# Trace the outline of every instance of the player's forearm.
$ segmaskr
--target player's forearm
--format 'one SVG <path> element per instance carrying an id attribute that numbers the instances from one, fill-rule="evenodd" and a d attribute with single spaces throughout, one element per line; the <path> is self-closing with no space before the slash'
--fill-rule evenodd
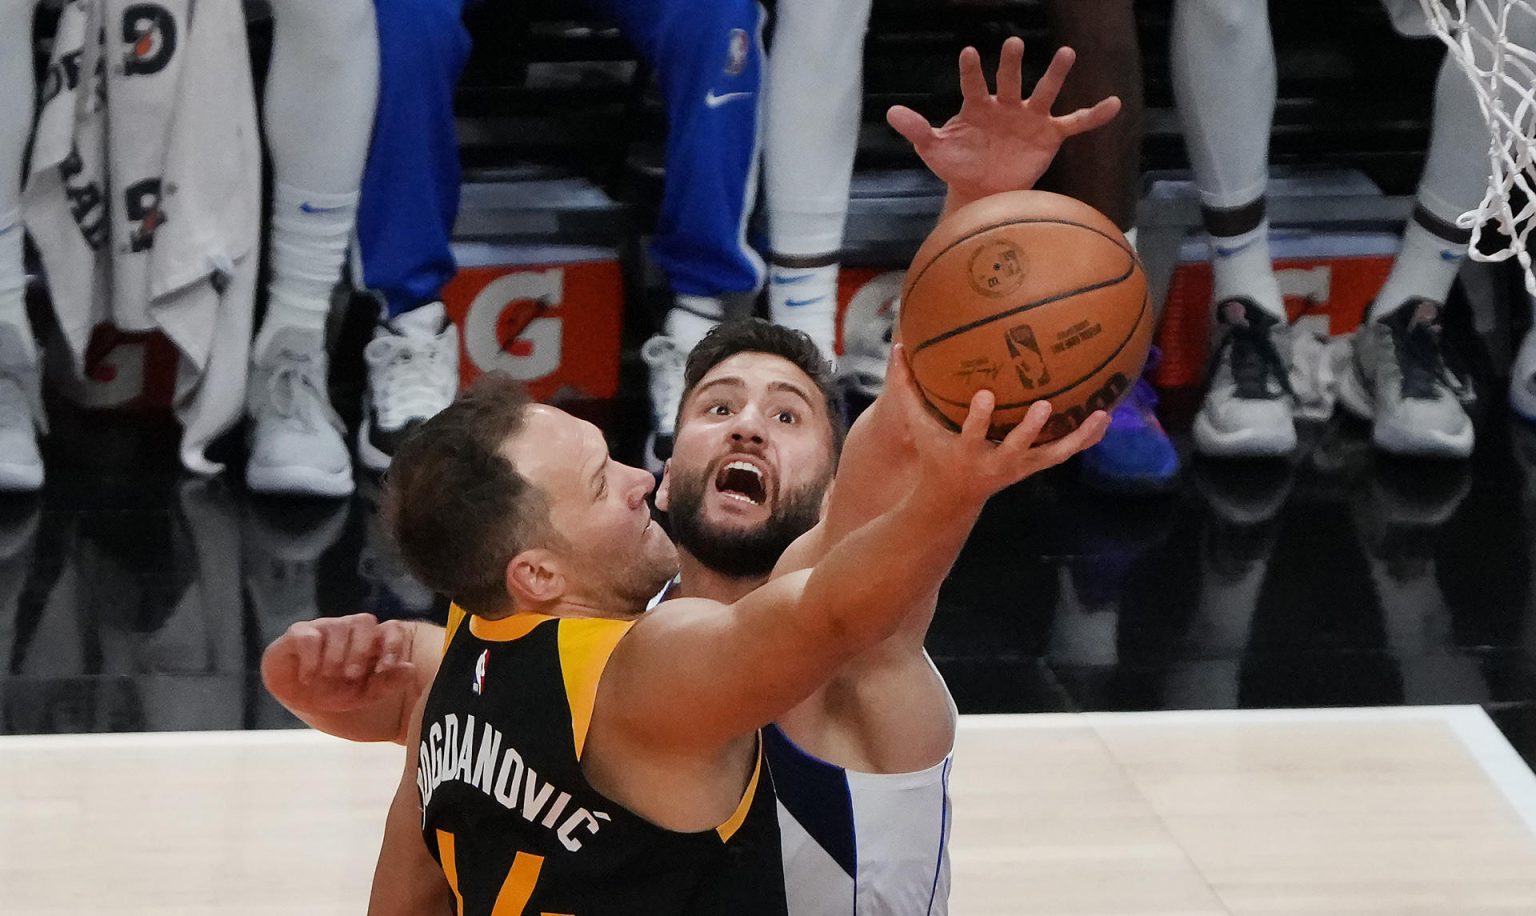
<path id="1" fill-rule="evenodd" d="M 919 485 L 911 488 L 897 506 L 842 539 L 813 570 L 803 592 L 801 607 L 827 629 L 827 638 L 838 640 L 846 651 L 860 652 L 897 633 L 917 605 L 931 599 L 954 563 L 981 511 L 982 503 L 967 505 Z"/>
<path id="2" fill-rule="evenodd" d="M 334 695 L 313 678 L 307 683 L 298 676 L 296 659 L 279 641 L 267 650 L 262 661 L 263 680 L 269 691 L 286 708 L 302 721 L 319 731 L 351 741 L 404 743 L 411 710 L 429 688 L 440 664 L 443 628 L 425 622 L 415 622 L 408 662 L 411 666 L 410 677 L 388 681 L 383 695 L 338 707 Z"/>
<path id="3" fill-rule="evenodd" d="M 403 745 L 403 732 L 400 724 L 411 707 L 408 698 L 402 693 L 366 705 L 344 711 L 323 710 L 303 707 L 302 700 L 291 700 L 278 696 L 279 701 L 300 720 L 314 729 L 336 737 L 358 742 L 392 742 Z"/>

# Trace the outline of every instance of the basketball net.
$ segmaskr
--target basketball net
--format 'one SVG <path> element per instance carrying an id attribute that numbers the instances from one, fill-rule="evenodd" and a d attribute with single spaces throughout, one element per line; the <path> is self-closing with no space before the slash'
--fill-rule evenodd
<path id="1" fill-rule="evenodd" d="M 1531 236 L 1536 223 L 1536 111 L 1536 49 L 1521 46 L 1509 38 L 1514 24 L 1516 34 L 1536 34 L 1536 9 L 1531 0 L 1419 0 L 1428 16 L 1428 25 L 1473 85 L 1482 115 L 1490 127 L 1489 163 L 1491 176 L 1481 206 L 1458 217 L 1457 224 L 1472 231 L 1470 256 L 1477 261 L 1500 262 L 1515 257 L 1524 271 L 1527 291 L 1536 298 L 1536 272 L 1532 265 Z M 1479 250 L 1484 228 L 1491 224 L 1509 239 L 1504 247 L 1488 254 Z M 1515 212 L 1517 191 L 1521 210 Z"/>

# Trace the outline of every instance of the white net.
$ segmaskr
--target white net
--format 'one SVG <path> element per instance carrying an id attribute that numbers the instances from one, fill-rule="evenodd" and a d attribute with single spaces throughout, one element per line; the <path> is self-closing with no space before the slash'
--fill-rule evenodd
<path id="1" fill-rule="evenodd" d="M 1490 176 L 1487 191 L 1479 208 L 1461 215 L 1457 224 L 1472 231 L 1471 257 L 1484 261 L 1504 261 L 1514 256 L 1524 270 L 1526 287 L 1536 297 L 1536 277 L 1530 247 L 1532 231 L 1536 226 L 1536 121 L 1536 53 L 1528 36 L 1536 35 L 1536 9 L 1531 0 L 1421 0 L 1431 30 L 1446 46 L 1449 53 L 1474 86 L 1482 113 L 1490 128 L 1489 164 Z M 1503 247 L 1492 251 L 1481 251 L 1484 231 L 1492 225 L 1508 240 Z"/>

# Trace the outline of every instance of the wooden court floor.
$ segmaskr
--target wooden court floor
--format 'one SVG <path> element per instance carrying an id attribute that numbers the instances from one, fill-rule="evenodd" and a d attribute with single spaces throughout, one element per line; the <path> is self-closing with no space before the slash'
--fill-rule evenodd
<path id="1" fill-rule="evenodd" d="M 953 914 L 1415 914 L 1455 916 L 1490 913 L 1536 914 L 1536 779 L 1477 706 L 1356 710 L 995 716 L 963 718 L 954 774 Z M 0 914 L 361 914 L 386 806 L 403 758 L 394 747 L 351 745 L 304 731 L 0 738 Z"/>

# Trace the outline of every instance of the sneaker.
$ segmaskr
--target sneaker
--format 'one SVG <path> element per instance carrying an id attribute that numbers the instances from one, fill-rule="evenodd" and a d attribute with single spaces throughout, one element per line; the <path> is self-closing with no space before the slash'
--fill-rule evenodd
<path id="1" fill-rule="evenodd" d="M 1536 424 L 1536 328 L 1525 334 L 1511 369 L 1509 396 L 1511 410 L 1528 423 Z"/>
<path id="2" fill-rule="evenodd" d="M 1219 303 L 1216 314 L 1220 335 L 1213 359 L 1210 387 L 1194 424 L 1194 441 L 1199 452 L 1214 457 L 1276 457 L 1291 454 L 1298 444 L 1293 414 L 1294 390 L 1290 381 L 1290 328 L 1286 322 L 1270 314 L 1251 299 L 1236 297 Z"/>
<path id="3" fill-rule="evenodd" d="M 670 458 L 677 414 L 679 409 L 684 385 L 684 372 L 687 355 L 669 336 L 658 334 L 646 341 L 641 350 L 641 355 L 649 370 L 649 388 L 652 408 L 653 430 L 649 451 L 659 462 Z"/>
<path id="4" fill-rule="evenodd" d="M 843 356 L 838 362 L 838 375 L 846 389 L 871 401 L 880 395 L 889 360 L 895 326 L 899 316 L 902 275 L 898 272 L 878 277 L 867 284 L 849 305 L 844 319 Z"/>
<path id="5" fill-rule="evenodd" d="M 1177 488 L 1180 463 L 1178 455 L 1154 411 L 1159 397 L 1147 377 L 1155 365 L 1159 354 L 1154 350 L 1144 373 L 1125 400 L 1111 412 L 1110 424 L 1102 440 L 1084 452 L 1081 459 L 1084 483 L 1093 488 L 1108 492 L 1143 493 L 1167 492 Z"/>
<path id="6" fill-rule="evenodd" d="M 0 492 L 35 492 L 41 488 L 44 480 L 44 467 L 38 444 L 38 435 L 46 430 L 41 394 L 41 376 L 37 360 L 31 355 L 22 338 L 23 330 L 9 325 L 0 325 Z"/>
<path id="7" fill-rule="evenodd" d="M 353 493 L 352 471 L 347 447 L 343 440 L 344 426 L 330 404 L 327 391 L 327 360 L 321 332 L 286 327 L 273 336 L 265 355 L 253 359 L 246 408 L 251 419 L 250 450 L 246 474 L 247 485 L 254 493 L 341 497 Z"/>
<path id="8" fill-rule="evenodd" d="M 442 302 L 433 302 L 378 326 L 363 355 L 369 372 L 363 424 L 358 437 L 358 456 L 366 467 L 379 473 L 387 469 L 395 450 L 419 426 L 451 403 L 459 388 L 459 336 L 457 326 L 448 322 Z"/>
<path id="9" fill-rule="evenodd" d="M 1339 400 L 1350 412 L 1373 422 L 1372 440 L 1379 448 L 1393 454 L 1424 457 L 1465 458 L 1471 454 L 1474 441 L 1473 426 L 1461 399 L 1461 392 L 1470 388 L 1448 368 L 1444 357 L 1440 321 L 1441 303 L 1414 296 L 1386 315 L 1359 328 L 1352 337 L 1352 369 L 1341 374 Z"/>

